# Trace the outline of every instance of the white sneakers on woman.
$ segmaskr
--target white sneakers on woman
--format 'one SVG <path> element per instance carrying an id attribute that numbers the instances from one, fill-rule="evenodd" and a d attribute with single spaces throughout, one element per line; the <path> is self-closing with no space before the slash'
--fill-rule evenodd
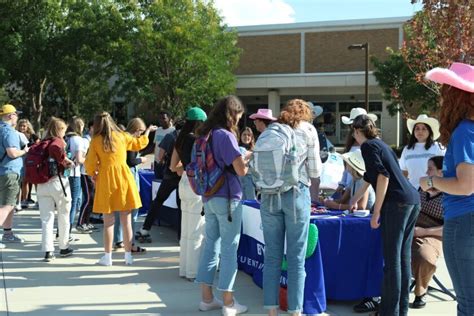
<path id="1" fill-rule="evenodd" d="M 233 316 L 239 314 L 241 314 L 247 312 L 248 309 L 247 306 L 240 304 L 234 297 L 233 301 L 234 301 L 232 306 L 225 306 L 225 304 L 222 308 L 222 312 L 223 316 Z"/>

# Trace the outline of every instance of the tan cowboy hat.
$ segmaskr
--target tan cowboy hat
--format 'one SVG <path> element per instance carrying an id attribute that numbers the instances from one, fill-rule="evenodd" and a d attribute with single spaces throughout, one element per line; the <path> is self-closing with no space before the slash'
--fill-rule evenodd
<path id="1" fill-rule="evenodd" d="M 342 156 L 343 160 L 361 175 L 363 175 L 364 174 L 366 170 L 364 161 L 360 150 L 356 150 L 356 151 L 349 152 L 342 154 Z"/>
<path id="2" fill-rule="evenodd" d="M 433 140 L 439 139 L 440 135 L 439 129 L 440 125 L 437 119 L 429 117 L 425 114 L 420 114 L 417 118 L 416 120 L 410 119 L 407 120 L 407 127 L 410 134 L 412 134 L 414 129 L 415 125 L 419 123 L 423 123 L 429 126 L 430 126 L 431 129 L 433 133 Z"/>
<path id="3" fill-rule="evenodd" d="M 377 117 L 376 115 L 371 113 L 367 113 L 367 112 L 365 109 L 357 107 L 358 108 L 352 108 L 350 112 L 350 116 L 349 117 L 345 116 L 342 116 L 341 119 L 342 123 L 346 125 L 348 125 L 352 124 L 355 118 L 361 115 L 367 115 L 373 122 L 377 121 Z"/>

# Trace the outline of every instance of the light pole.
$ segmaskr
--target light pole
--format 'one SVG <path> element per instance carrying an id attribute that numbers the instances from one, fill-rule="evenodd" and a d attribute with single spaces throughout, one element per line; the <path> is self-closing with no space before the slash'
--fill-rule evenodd
<path id="1" fill-rule="evenodd" d="M 363 44 L 353 44 L 349 46 L 348 47 L 349 50 L 365 50 L 365 108 L 368 113 L 369 111 L 368 82 L 368 77 L 369 57 L 369 43 L 367 42 Z"/>

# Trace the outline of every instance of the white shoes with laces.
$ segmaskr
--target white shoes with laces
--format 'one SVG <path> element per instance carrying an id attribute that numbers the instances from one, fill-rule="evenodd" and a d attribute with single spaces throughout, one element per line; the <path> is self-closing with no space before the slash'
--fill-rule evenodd
<path id="1" fill-rule="evenodd" d="M 202 311 L 208 311 L 212 310 L 221 309 L 223 306 L 223 302 L 218 299 L 214 297 L 212 301 L 209 303 L 208 303 L 201 301 L 199 305 L 199 310 Z"/>
<path id="2" fill-rule="evenodd" d="M 233 301 L 234 301 L 232 306 L 225 306 L 225 304 L 222 308 L 222 315 L 225 316 L 232 316 L 240 314 L 247 312 L 248 309 L 247 306 L 240 304 L 234 297 Z"/>

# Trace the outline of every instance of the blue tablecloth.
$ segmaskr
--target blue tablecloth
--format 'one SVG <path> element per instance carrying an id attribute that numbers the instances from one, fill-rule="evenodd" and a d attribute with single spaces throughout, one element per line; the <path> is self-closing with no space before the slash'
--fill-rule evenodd
<path id="1" fill-rule="evenodd" d="M 381 295 L 381 288 L 383 263 L 380 234 L 379 230 L 371 230 L 370 225 L 370 217 L 364 218 L 359 218 L 351 216 L 340 216 L 341 212 L 332 212 L 327 215 L 334 215 L 338 218 L 314 218 L 310 220 L 317 225 L 319 232 L 319 241 L 315 253 L 306 260 L 305 267 L 307 275 L 305 283 L 304 313 L 308 314 L 323 313 L 326 309 L 326 299 L 341 300 L 352 300 Z M 263 234 L 261 232 L 261 223 L 258 209 L 259 205 L 254 202 L 244 201 L 243 230 L 238 252 L 239 268 L 252 276 L 253 280 L 258 286 L 262 287 L 264 252 Z M 286 284 L 286 274 L 282 273 L 282 284 Z"/>
<path id="2" fill-rule="evenodd" d="M 139 171 L 140 191 L 140 195 L 142 203 L 142 207 L 139 210 L 139 214 L 142 215 L 146 214 L 150 208 L 152 200 L 151 196 L 152 194 L 152 183 L 155 176 L 153 170 L 144 169 L 140 169 Z"/>

